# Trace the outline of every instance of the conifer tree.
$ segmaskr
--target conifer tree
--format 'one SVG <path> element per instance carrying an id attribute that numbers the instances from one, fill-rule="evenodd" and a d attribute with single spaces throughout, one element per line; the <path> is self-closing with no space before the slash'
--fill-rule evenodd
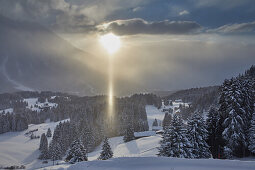
<path id="1" fill-rule="evenodd" d="M 220 142 L 221 142 L 218 136 L 218 130 L 220 117 L 219 113 L 216 109 L 216 108 L 212 106 L 209 110 L 206 122 L 208 134 L 208 137 L 207 142 L 210 147 L 210 150 L 214 158 L 216 158 L 218 157 L 218 153 Z"/>
<path id="2" fill-rule="evenodd" d="M 70 146 L 70 150 L 69 148 L 66 159 L 67 162 L 72 163 L 84 161 L 85 161 L 89 160 L 87 159 L 86 150 L 83 145 L 81 141 L 81 140 L 78 139 L 78 140 L 73 141 Z"/>
<path id="3" fill-rule="evenodd" d="M 48 128 L 46 136 L 49 137 L 53 136 L 52 135 L 51 130 L 52 129 Z"/>
<path id="4" fill-rule="evenodd" d="M 48 141 L 44 132 L 41 136 L 40 144 L 40 148 L 38 149 L 42 152 L 41 153 L 39 157 L 39 159 L 48 159 Z"/>
<path id="5" fill-rule="evenodd" d="M 160 142 L 160 147 L 158 148 L 159 152 L 157 155 L 160 156 L 170 157 L 169 151 L 168 149 L 172 147 L 170 142 L 169 142 L 172 137 L 171 134 L 172 134 L 170 128 L 171 127 L 167 127 L 163 129 L 165 130 L 164 131 L 162 135 L 162 140 Z"/>
<path id="6" fill-rule="evenodd" d="M 84 146 L 87 151 L 87 152 L 91 152 L 94 149 L 95 139 L 91 128 L 87 127 L 89 125 L 85 125 L 85 127 L 81 130 L 80 134 L 82 143 L 84 144 Z"/>
<path id="7" fill-rule="evenodd" d="M 179 116 L 175 115 L 174 116 L 170 127 L 166 128 L 163 135 L 162 140 L 160 143 L 161 145 L 159 149 L 159 156 L 175 157 L 182 158 L 192 158 L 191 151 L 191 146 L 189 141 L 188 140 L 186 132 L 186 129 L 184 129 L 184 125 L 181 118 Z"/>
<path id="8" fill-rule="evenodd" d="M 170 126 L 172 120 L 172 116 L 168 113 L 165 113 L 164 119 L 163 119 L 162 123 L 163 129 L 164 129 Z"/>
<path id="9" fill-rule="evenodd" d="M 249 135 L 248 139 L 249 141 L 249 145 L 248 147 L 250 152 L 254 154 L 255 154 L 255 113 L 253 113 L 253 114 L 249 130 Z"/>
<path id="10" fill-rule="evenodd" d="M 188 128 L 189 140 L 191 144 L 192 150 L 192 156 L 195 158 L 209 158 L 210 156 L 210 152 L 208 144 L 206 142 L 208 134 L 203 118 L 197 113 L 196 112 L 188 122 Z"/>
<path id="11" fill-rule="evenodd" d="M 109 144 L 108 138 L 106 136 L 104 139 L 103 147 L 102 145 L 102 150 L 98 159 L 101 160 L 106 160 L 113 157 L 113 153 Z"/>
<path id="12" fill-rule="evenodd" d="M 153 122 L 152 126 L 158 126 L 158 122 L 156 118 Z"/>
<path id="13" fill-rule="evenodd" d="M 129 124 L 126 129 L 125 132 L 124 137 L 123 138 L 124 142 L 128 142 L 135 139 L 133 126 L 130 124 Z"/>
<path id="14" fill-rule="evenodd" d="M 49 146 L 49 152 L 50 150 L 49 155 L 49 156 L 53 162 L 53 164 L 54 166 L 54 162 L 57 160 L 61 160 L 62 158 L 62 151 L 60 146 L 59 143 L 56 142 L 52 140 Z"/>
<path id="15" fill-rule="evenodd" d="M 224 152 L 227 158 L 231 158 L 233 156 L 243 156 L 245 151 L 245 149 L 247 146 L 245 131 L 246 127 L 245 123 L 246 121 L 246 116 L 244 108 L 242 108 L 243 104 L 242 103 L 242 96 L 241 87 L 238 80 L 237 80 L 233 78 L 229 81 L 228 86 L 227 85 L 228 90 L 226 94 L 227 100 L 226 117 L 223 123 L 224 129 L 225 130 L 221 133 L 223 137 L 226 142 L 225 150 Z"/>

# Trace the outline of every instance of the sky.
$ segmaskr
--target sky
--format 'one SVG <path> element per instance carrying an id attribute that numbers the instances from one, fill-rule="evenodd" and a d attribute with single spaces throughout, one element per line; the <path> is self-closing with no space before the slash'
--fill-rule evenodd
<path id="1" fill-rule="evenodd" d="M 114 75 L 117 81 L 123 79 L 127 80 L 131 83 L 148 90 L 172 90 L 221 84 L 225 78 L 229 78 L 243 72 L 255 63 L 255 0 L 249 0 L 132 0 L 16 0 L 0 0 L 0 14 L 16 20 L 37 22 L 51 30 L 69 42 L 76 47 L 90 53 L 95 57 L 89 59 L 95 69 L 99 69 L 107 64 L 105 59 L 107 55 L 99 42 L 100 36 L 111 32 L 121 38 L 121 47 L 114 56 Z"/>

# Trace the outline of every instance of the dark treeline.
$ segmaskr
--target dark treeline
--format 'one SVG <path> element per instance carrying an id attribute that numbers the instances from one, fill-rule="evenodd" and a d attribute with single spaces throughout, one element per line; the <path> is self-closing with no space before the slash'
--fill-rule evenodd
<path id="1" fill-rule="evenodd" d="M 39 111 L 32 111 L 31 108 L 27 108 L 28 104 L 24 100 L 24 99 L 29 98 L 38 98 L 38 102 L 45 102 L 47 98 L 49 102 L 59 103 L 63 102 L 67 100 L 67 98 L 71 98 L 72 96 L 61 93 L 47 92 L 31 92 L 27 91 L 29 92 L 24 92 L 8 93 L 0 94 L 0 106 L 1 110 L 11 108 L 13 109 L 13 113 L 11 113 L 3 111 L 0 113 L 0 134 L 3 133 L 11 131 L 20 131 L 24 130 L 28 128 L 28 124 L 39 124 L 45 122 L 45 120 L 49 119 L 57 121 L 62 119 L 56 119 L 53 113 L 53 109 L 42 109 Z M 51 100 L 51 96 L 55 96 L 57 95 L 59 96 Z M 38 107 L 36 105 L 32 107 Z M 67 118 L 69 117 L 64 117 Z"/>
<path id="2" fill-rule="evenodd" d="M 101 126 L 103 120 L 105 120 L 107 103 L 107 96 L 81 97 L 61 93 L 47 92 L 18 92 L 11 94 L 7 93 L 3 94 L 0 94 L 0 104 L 2 107 L 2 109 L 13 108 L 13 113 L 7 113 L 3 112 L 0 116 L 0 133 L 3 133 L 11 131 L 20 131 L 28 128 L 28 124 L 37 124 L 45 122 L 45 120 L 50 119 L 50 121 L 58 121 L 63 120 L 69 118 L 73 121 L 76 121 L 83 117 L 87 117 L 90 123 L 89 127 L 96 127 L 99 125 Z M 147 116 L 146 117 L 145 106 L 147 104 L 153 104 L 157 107 L 161 107 L 161 99 L 151 94 L 136 94 L 131 97 L 117 98 L 115 100 L 115 113 L 114 118 L 107 122 L 110 125 L 104 125 L 105 127 L 108 126 L 107 130 L 111 135 L 115 135 L 120 133 L 123 134 L 124 133 L 116 130 L 118 127 L 122 128 L 121 124 L 125 118 L 123 115 L 133 115 L 127 118 L 130 119 L 134 119 L 134 129 L 138 131 L 142 131 L 148 129 Z M 59 104 L 56 108 L 47 109 L 47 110 L 33 111 L 29 108 L 27 108 L 27 103 L 23 100 L 26 98 L 38 98 L 38 102 L 44 103 L 46 99 L 50 102 Z M 55 95 L 57 97 L 50 98 Z"/>
<path id="3" fill-rule="evenodd" d="M 185 107 L 181 105 L 180 106 L 180 112 L 182 116 L 182 118 L 186 120 L 188 117 L 192 115 L 192 113 L 196 112 L 201 113 L 205 111 L 208 111 L 211 105 L 215 105 L 219 104 L 217 103 L 220 93 L 220 87 L 218 86 L 208 86 L 210 87 L 194 88 L 193 88 L 185 90 L 181 90 L 174 93 L 170 95 L 163 98 L 164 101 L 167 102 L 170 100 L 175 101 L 173 100 L 182 99 L 183 102 L 190 103 L 189 107 Z"/>

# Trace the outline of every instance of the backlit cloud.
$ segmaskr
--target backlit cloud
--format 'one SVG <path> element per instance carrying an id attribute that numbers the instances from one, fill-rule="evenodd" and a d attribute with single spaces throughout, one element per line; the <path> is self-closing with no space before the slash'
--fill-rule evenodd
<path id="1" fill-rule="evenodd" d="M 186 34 L 195 33 L 199 31 L 202 27 L 197 23 L 192 21 L 169 21 L 167 20 L 163 21 L 149 22 L 139 18 L 133 18 L 135 19 L 121 20 L 117 20 L 104 25 L 106 26 L 105 30 L 107 32 L 112 32 L 118 35 L 126 35 L 145 34 Z"/>
<path id="2" fill-rule="evenodd" d="M 180 12 L 179 13 L 180 16 L 184 15 L 188 15 L 189 13 L 189 11 L 185 10 L 184 10 Z"/>

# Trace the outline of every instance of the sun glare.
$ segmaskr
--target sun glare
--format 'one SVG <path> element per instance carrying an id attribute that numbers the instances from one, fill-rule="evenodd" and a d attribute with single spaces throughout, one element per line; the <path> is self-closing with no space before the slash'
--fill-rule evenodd
<path id="1" fill-rule="evenodd" d="M 112 33 L 108 33 L 110 34 L 106 34 L 100 37 L 100 42 L 103 46 L 108 52 L 109 54 L 113 54 L 114 53 L 120 48 L 121 44 L 120 38 Z"/>

